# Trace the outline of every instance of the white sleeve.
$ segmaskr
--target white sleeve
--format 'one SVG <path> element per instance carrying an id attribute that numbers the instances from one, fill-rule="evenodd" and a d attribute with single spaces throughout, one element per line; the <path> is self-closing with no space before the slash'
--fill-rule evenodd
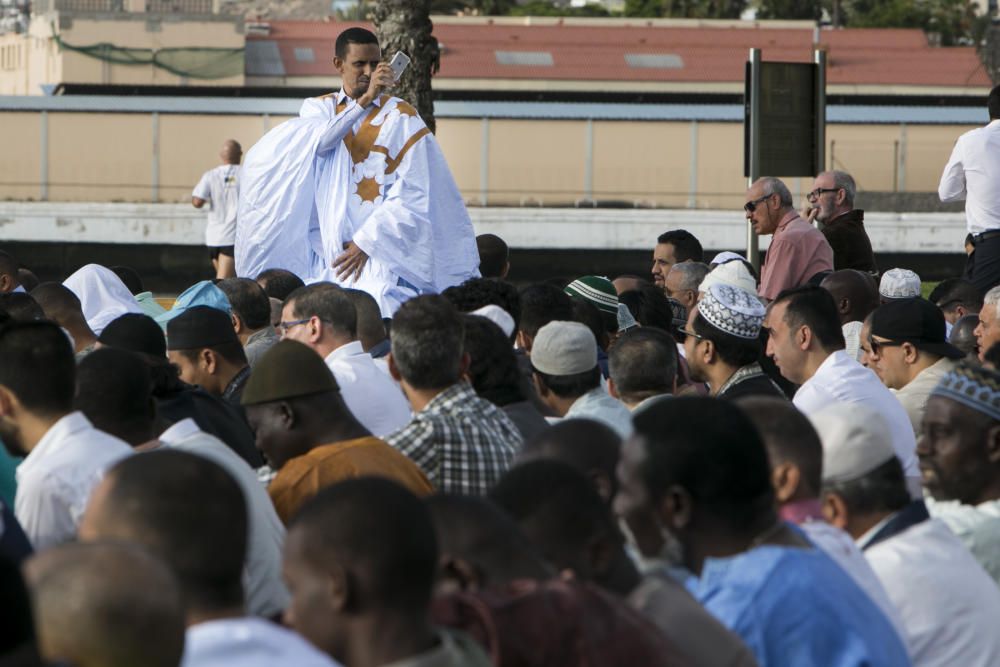
<path id="1" fill-rule="evenodd" d="M 20 482 L 17 490 L 15 502 L 15 515 L 36 552 L 68 541 L 74 537 L 76 531 L 69 505 L 58 491 L 58 482 L 50 478 L 43 479 L 26 479 Z"/>
<path id="2" fill-rule="evenodd" d="M 330 119 L 319 140 L 316 153 L 318 157 L 328 153 L 338 146 L 343 138 L 353 126 L 355 122 L 364 116 L 365 109 L 352 99 L 343 111 Z"/>
<path id="3" fill-rule="evenodd" d="M 966 196 L 966 183 L 964 166 L 962 162 L 962 140 L 961 136 L 955 145 L 950 158 L 942 174 L 938 191 L 939 197 L 942 202 L 948 202 L 964 200 Z"/>
<path id="4" fill-rule="evenodd" d="M 196 197 L 206 201 L 211 201 L 210 179 L 211 171 L 209 171 L 204 173 L 192 193 L 192 197 Z"/>

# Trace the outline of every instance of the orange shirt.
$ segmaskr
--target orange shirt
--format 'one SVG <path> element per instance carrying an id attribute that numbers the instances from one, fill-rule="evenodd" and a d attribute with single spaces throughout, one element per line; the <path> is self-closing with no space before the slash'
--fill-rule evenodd
<path id="1" fill-rule="evenodd" d="M 303 455 L 290 460 L 280 469 L 267 489 L 282 522 L 287 523 L 304 504 L 324 488 L 348 479 L 369 476 L 379 476 L 395 481 L 419 496 L 431 495 L 435 490 L 422 471 L 408 458 L 378 438 L 370 436 L 362 438 L 318 446 Z"/>

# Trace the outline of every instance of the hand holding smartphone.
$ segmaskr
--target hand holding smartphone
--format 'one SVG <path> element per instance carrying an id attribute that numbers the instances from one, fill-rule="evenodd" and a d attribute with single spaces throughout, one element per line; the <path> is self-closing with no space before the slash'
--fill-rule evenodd
<path id="1" fill-rule="evenodd" d="M 411 60 L 406 54 L 398 50 L 389 63 L 389 65 L 393 72 L 394 81 L 398 82 L 402 75 L 410 64 Z"/>

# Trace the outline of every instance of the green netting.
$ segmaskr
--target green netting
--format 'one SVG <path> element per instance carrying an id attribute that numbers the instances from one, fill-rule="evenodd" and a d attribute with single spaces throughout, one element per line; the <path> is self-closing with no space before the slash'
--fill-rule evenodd
<path id="1" fill-rule="evenodd" d="M 83 46 L 68 44 L 60 38 L 53 27 L 53 38 L 61 49 L 77 52 L 107 62 L 123 65 L 151 65 L 180 76 L 198 79 L 218 79 L 241 75 L 244 71 L 244 48 L 219 48 L 203 47 L 151 49 L 122 47 L 109 43 L 101 43 Z"/>

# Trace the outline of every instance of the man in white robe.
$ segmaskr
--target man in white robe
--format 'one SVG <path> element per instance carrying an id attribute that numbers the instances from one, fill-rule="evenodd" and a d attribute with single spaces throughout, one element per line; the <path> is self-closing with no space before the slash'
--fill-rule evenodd
<path id="1" fill-rule="evenodd" d="M 439 146 L 413 107 L 401 100 L 381 93 L 393 84 L 392 70 L 384 63 L 374 34 L 354 27 L 338 36 L 334 64 L 342 76 L 343 86 L 339 93 L 305 100 L 299 116 L 273 129 L 249 151 L 244 162 L 236 242 L 237 274 L 252 277 L 267 268 L 280 267 L 294 272 L 309 282 L 326 280 L 372 293 L 385 316 L 390 316 L 405 300 L 421 293 L 434 293 L 478 275 L 479 261 L 474 232 L 462 199 Z"/>

